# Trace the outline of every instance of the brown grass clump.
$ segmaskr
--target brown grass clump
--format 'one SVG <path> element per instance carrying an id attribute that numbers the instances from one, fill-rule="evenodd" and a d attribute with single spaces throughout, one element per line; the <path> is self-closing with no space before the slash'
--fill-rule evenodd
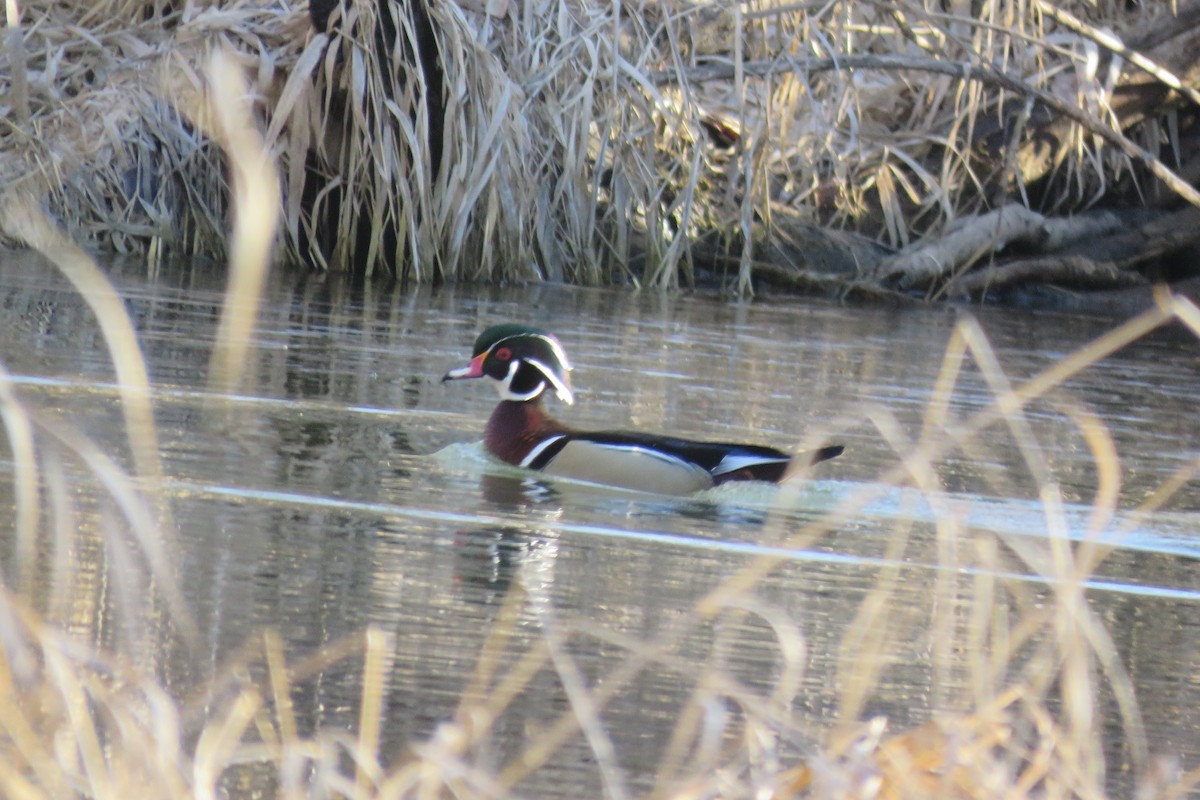
<path id="1" fill-rule="evenodd" d="M 1157 159 L 1160 143 L 1190 158 L 1178 121 L 1160 128 L 1156 114 L 1200 94 L 1171 70 L 1173 51 L 1154 38 L 1155 26 L 1188 25 L 1190 6 L 1176 18 L 1146 4 L 1031 4 L 933 8 L 914 2 L 716 5 L 664 2 L 603 4 L 451 3 L 345 0 L 319 33 L 301 4 L 241 0 L 222 4 L 116 0 L 87 5 L 36 0 L 11 4 L 0 83 L 14 122 L 0 131 L 0 183 L 40 199 L 82 241 L 121 252 L 222 257 L 230 178 L 211 133 L 191 118 L 211 49 L 231 48 L 253 77 L 248 94 L 280 173 L 284 255 L 325 269 L 395 273 L 418 280 L 557 280 L 674 286 L 733 269 L 736 289 L 748 290 L 755 265 L 801 267 L 809 285 L 867 277 L 888 286 L 896 273 L 876 268 L 886 249 L 829 229 L 856 231 L 899 248 L 960 218 L 1015 201 L 1046 211 L 1075 211 L 1115 191 L 1147 191 L 1149 173 L 1195 204 L 1200 197 Z M 1115 31 L 1165 62 L 1121 50 L 1104 30 Z M 1142 125 L 1139 145 L 1121 131 L 1133 121 Z M 1137 85 L 1136 103 L 1115 91 Z M 1086 278 L 1114 281 L 1097 266 Z"/>
<path id="2" fill-rule="evenodd" d="M 955 331 L 921 436 L 908 442 L 886 411 L 870 417 L 900 457 L 897 468 L 798 531 L 784 513 L 764 531 L 791 548 L 806 548 L 837 529 L 874 495 L 900 484 L 915 487 L 935 509 L 948 507 L 936 465 L 956 451 L 972 452 L 1002 429 L 1014 439 L 1038 485 L 1046 517 L 1046 535 L 1018 537 L 967 528 L 959 515 L 944 512 L 936 521 L 942 572 L 929 622 L 935 662 L 955 663 L 954 649 L 970 651 L 962 708 L 909 729 L 889 730 L 887 718 L 864 715 L 904 628 L 891 625 L 899 567 L 884 567 L 844 633 L 835 717 L 817 724 L 796 710 L 808 644 L 785 610 L 758 595 L 759 586 L 784 560 L 763 556 L 718 585 L 671 625 L 645 640 L 587 619 L 555 619 L 536 588 L 514 584 L 492 622 L 457 711 L 427 741 L 411 743 L 400 757 L 381 749 L 385 687 L 396 644 L 388 633 L 370 628 L 289 665 L 274 633 L 250 641 L 196 698 L 176 698 L 120 656 L 98 652 L 41 619 L 17 593 L 0 591 L 0 789 L 11 797 L 60 797 L 67 792 L 117 798 L 137 789 L 161 797 L 215 797 L 267 791 L 281 797 L 407 798 L 519 796 L 573 739 L 586 741 L 608 796 L 664 798 L 1106 798 L 1117 766 L 1107 763 L 1098 712 L 1103 694 L 1111 694 L 1121 715 L 1123 744 L 1139 797 L 1183 797 L 1200 783 L 1200 768 L 1187 771 L 1151 753 L 1132 689 L 1107 626 L 1085 599 L 1085 583 L 1112 549 L 1091 539 L 1070 543 L 1063 533 L 1062 502 L 1023 409 L 1073 375 L 1166 322 L 1182 323 L 1200 340 L 1200 310 L 1185 300 L 1162 295 L 1159 305 L 1021 384 L 1008 382 L 977 325 L 966 320 Z M 645 675 L 671 674 L 690 688 L 655 775 L 635 777 L 649 788 L 634 791 L 614 759 L 604 709 Z M 54 518 L 70 517 L 70 499 L 53 488 L 62 478 L 44 439 L 66 445 L 94 470 L 136 527 L 151 508 L 114 463 L 92 456 L 86 440 L 45 423 L 0 380 L 0 405 L 21 478 L 45 479 Z M 766 621 L 775 635 L 780 669 L 768 687 L 751 688 L 723 669 L 719 642 L 701 664 L 682 654 L 680 643 L 715 622 L 745 615 Z M 350 731 L 303 730 L 292 707 L 297 688 L 346 660 L 361 664 L 358 724 Z M 569 702 L 509 758 L 494 763 L 502 719 L 520 696 L 548 674 L 560 683 Z M 1116 449 L 1099 420 L 1079 411 L 1076 419 L 1095 460 L 1099 481 L 1088 530 L 1099 533 L 1116 514 L 1121 476 Z M 976 363 L 995 393 L 993 403 L 961 421 L 947 418 L 949 398 L 967 361 Z M 568 646 L 596 640 L 625 654 L 600 680 L 585 681 Z M 1200 470 L 1194 457 L 1134 511 L 1152 514 Z M 170 585 L 152 535 L 112 562 L 119 573 L 143 553 L 159 585 Z M 1006 566 L 1011 557 L 1047 584 L 1038 598 Z M 902 564 L 910 526 L 897 522 L 888 550 L 893 564 Z M 530 612 L 541 618 L 540 637 L 517 636 Z M 46 467 L 23 455 L 34 441 Z M 121 553 L 120 535 L 105 532 L 106 545 Z"/>
<path id="3" fill-rule="evenodd" d="M 411 743 L 399 757 L 381 746 L 385 685 L 395 643 L 374 627 L 328 646 L 299 663 L 286 663 L 279 637 L 269 633 L 248 643 L 198 698 L 175 698 L 127 657 L 143 634 L 137 612 L 146 605 L 195 639 L 185 601 L 174 593 L 172 527 L 139 345 L 123 308 L 93 262 L 43 212 L 30 184 L 6 194 L 8 230 L 35 245 L 89 297 L 121 380 L 133 475 L 82 435 L 27 406 L 0 370 L 0 414 L 14 459 L 14 560 L 6 566 L 0 601 L 0 791 L 10 797 L 100 796 L 217 797 L 243 790 L 291 797 L 401 798 L 518 796 L 571 741 L 583 741 L 608 796 L 661 798 L 1104 797 L 1115 780 L 1097 716 L 1105 694 L 1112 696 L 1139 797 L 1177 797 L 1195 790 L 1200 774 L 1154 759 L 1129 680 L 1106 623 L 1087 602 L 1085 584 L 1112 550 L 1093 536 L 1067 538 L 1062 496 L 1025 412 L 1029 405 L 1117 350 L 1168 323 L 1200 336 L 1200 309 L 1185 299 L 1160 292 L 1155 306 L 1020 384 L 1006 377 L 979 326 L 967 319 L 955 327 L 922 429 L 913 440 L 886 408 L 870 410 L 867 418 L 896 452 L 897 467 L 796 531 L 790 512 L 769 519 L 765 534 L 789 549 L 807 548 L 848 522 L 875 495 L 897 485 L 917 489 L 934 510 L 940 572 L 929 622 L 934 670 L 950 671 L 955 647 L 971 644 L 960 709 L 908 730 L 890 730 L 868 711 L 898 637 L 893 599 L 911 532 L 903 520 L 890 533 L 887 563 L 856 609 L 840 643 L 835 714 L 808 720 L 795 707 L 805 666 L 805 632 L 758 591 L 784 559 L 762 556 L 725 580 L 656 635 L 642 640 L 588 619 L 556 619 L 537 587 L 514 586 L 496 615 L 457 711 L 427 741 Z M 246 106 L 241 74 L 219 48 L 185 85 L 205 86 L 209 99 L 188 98 L 191 127 L 219 140 L 233 176 L 231 281 L 209 379 L 228 390 L 241 372 L 270 252 L 261 229 L 273 222 L 271 161 Z M 78 510 L 66 479 L 81 470 L 103 488 L 110 507 L 102 536 L 108 580 L 118 594 L 124 633 L 105 653 L 48 624 L 37 611 L 32 580 L 44 558 L 59 589 L 76 579 L 61 557 L 75 541 Z M 1015 442 L 1044 509 L 1044 535 L 1019 537 L 971 529 L 950 509 L 937 467 L 951 455 L 973 456 L 1001 434 Z M 604 709 L 651 670 L 673 676 L 689 688 L 655 774 L 637 777 L 650 788 L 634 790 L 616 762 Z M 684 656 L 679 645 L 688 636 L 720 638 L 719 620 L 760 618 L 773 632 L 780 670 L 767 687 L 750 687 L 725 670 L 718 640 L 702 664 Z M 348 658 L 362 663 L 358 722 L 350 731 L 303 730 L 292 707 L 294 687 Z M 1092 455 L 1098 478 L 1087 534 L 1103 532 L 1119 510 L 1121 471 L 1116 448 L 1100 420 L 1081 409 L 1067 409 Z M 567 698 L 561 713 L 528 735 L 511 758 L 495 759 L 502 718 L 537 676 L 550 676 Z M 990 404 L 964 419 L 951 418 L 950 399 L 967 364 L 974 364 L 993 393 Z M 599 680 L 587 681 L 567 645 L 598 640 L 622 656 Z M 1132 512 L 1152 514 L 1197 474 L 1200 459 L 1192 458 Z M 526 610 L 539 616 L 539 635 L 528 641 L 514 635 Z M 1040 595 L 1012 575 L 1012 566 L 1040 581 Z"/>
<path id="4" fill-rule="evenodd" d="M 269 632 L 248 642 L 196 697 L 175 697 L 135 662 L 145 636 L 140 619 L 167 616 L 194 641 L 186 603 L 173 595 L 171 523 L 151 470 L 131 477 L 90 441 L 24 404 L 0 371 L 0 410 L 16 464 L 17 558 L 4 575 L 17 588 L 0 591 L 0 790 L 12 797 L 124 796 L 137 788 L 160 797 L 215 797 L 266 793 L 284 797 L 404 798 L 521 796 L 561 775 L 566 748 L 582 741 L 607 796 L 662 798 L 1099 798 L 1108 796 L 1119 768 L 1109 762 L 1099 713 L 1109 695 L 1118 711 L 1124 758 L 1141 797 L 1182 797 L 1200 782 L 1200 772 L 1154 758 L 1131 684 L 1106 622 L 1088 602 L 1085 584 L 1113 549 L 1093 538 L 1067 539 L 1062 497 L 1024 410 L 1076 374 L 1166 323 L 1181 324 L 1200 340 L 1200 310 L 1188 301 L 1162 293 L 1154 307 L 1020 384 L 1006 378 L 979 326 L 967 318 L 956 327 L 920 434 L 913 440 L 884 408 L 867 416 L 897 454 L 897 466 L 798 530 L 786 490 L 762 535 L 786 548 L 807 549 L 846 524 L 872 498 L 896 486 L 913 487 L 934 508 L 939 574 L 927 621 L 935 675 L 964 670 L 961 694 L 930 722 L 896 730 L 866 709 L 885 692 L 884 675 L 909 627 L 898 623 L 895 596 L 912 528 L 900 519 L 890 532 L 887 563 L 854 612 L 839 644 L 835 712 L 814 718 L 799 710 L 808 645 L 804 629 L 759 589 L 787 559 L 766 555 L 750 562 L 652 635 L 641 639 L 585 616 L 558 618 L 542 587 L 515 582 L 494 617 L 457 710 L 426 741 L 410 742 L 399 755 L 383 746 L 385 687 L 397 645 L 389 634 L 371 627 L 289 664 L 279 637 Z M 44 621 L 31 604 L 54 602 L 77 579 L 68 568 L 53 570 L 56 591 L 29 590 L 42 558 L 58 566 L 75 542 L 76 497 L 66 490 L 69 463 L 82 467 L 105 489 L 114 510 L 102 532 L 107 581 L 118 591 L 122 636 L 105 652 Z M 939 479 L 939 465 L 954 454 L 976 454 L 1002 434 L 1012 438 L 1037 486 L 1046 519 L 1043 534 L 1016 536 L 971 528 L 952 509 Z M 646 677 L 666 675 L 687 688 L 654 774 L 625 774 L 617 760 L 606 709 Z M 292 705 L 306 683 L 347 662 L 360 665 L 357 723 L 349 730 L 305 729 Z M 1093 456 L 1098 478 L 1087 533 L 1103 532 L 1118 511 L 1121 476 L 1118 454 L 1102 423 L 1082 409 L 1068 409 Z M 727 669 L 721 631 L 747 616 L 763 621 L 773 634 L 779 669 L 765 685 L 750 686 Z M 516 743 L 505 720 L 523 695 L 550 679 L 567 701 Z M 977 367 L 994 394 L 991 404 L 959 420 L 950 416 L 950 398 L 969 363 Z M 1132 512 L 1152 514 L 1200 471 L 1194 457 Z M 589 681 L 572 653 L 597 642 L 619 655 L 604 673 Z M 146 430 L 130 423 L 133 453 L 146 447 Z M 699 662 L 683 642 L 710 639 Z M 70 256 L 49 232 L 43 252 Z M 49 551 L 38 552 L 32 537 L 48 535 Z M 213 359 L 213 376 L 221 375 L 229 356 Z M 122 351 L 116 336 L 113 360 L 140 355 Z M 234 296 L 225 311 L 250 307 Z M 960 648 L 974 655 L 964 664 L 955 659 Z M 527 636 L 531 613 L 538 635 Z M 122 314 L 120 305 L 96 313 Z"/>

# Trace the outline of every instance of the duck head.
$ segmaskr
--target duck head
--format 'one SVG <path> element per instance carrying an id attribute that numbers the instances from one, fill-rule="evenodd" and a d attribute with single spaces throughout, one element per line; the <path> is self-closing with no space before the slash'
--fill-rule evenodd
<path id="1" fill-rule="evenodd" d="M 519 324 L 502 324 L 487 328 L 476 339 L 470 364 L 451 370 L 443 376 L 442 381 L 488 377 L 496 381 L 502 400 L 525 402 L 537 399 L 550 387 L 562 402 L 573 404 L 573 396 L 569 376 L 571 368 L 564 351 L 557 339 L 543 330 Z"/>

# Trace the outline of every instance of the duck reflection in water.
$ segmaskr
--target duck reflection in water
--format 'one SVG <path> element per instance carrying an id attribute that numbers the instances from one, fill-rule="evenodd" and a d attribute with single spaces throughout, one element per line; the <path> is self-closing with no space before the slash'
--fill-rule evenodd
<path id="1" fill-rule="evenodd" d="M 538 527 L 536 523 L 529 525 L 484 525 L 476 528 L 459 530 L 454 538 L 455 552 L 455 577 L 463 583 L 465 599 L 487 605 L 496 605 L 508 591 L 517 572 L 526 563 L 552 561 L 557 539 L 550 530 Z M 507 474 L 485 473 L 480 477 L 483 498 L 501 514 L 538 508 L 556 517 L 561 510 L 560 495 L 548 481 L 534 477 Z"/>

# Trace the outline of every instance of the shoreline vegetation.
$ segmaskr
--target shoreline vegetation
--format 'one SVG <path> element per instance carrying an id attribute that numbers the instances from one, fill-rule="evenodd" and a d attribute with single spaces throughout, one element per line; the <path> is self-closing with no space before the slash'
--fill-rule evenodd
<path id="1" fill-rule="evenodd" d="M 1180 457 L 1178 469 L 1153 489 L 1129 498 L 1117 445 L 1100 418 L 1059 392 L 1064 383 L 1126 346 L 1171 324 L 1200 340 L 1200 307 L 1161 290 L 1154 306 L 1020 382 L 1007 377 L 981 326 L 967 314 L 954 327 L 920 431 L 909 432 L 881 406 L 862 412 L 895 453 L 895 464 L 822 513 L 796 514 L 804 494 L 785 484 L 759 534 L 774 552 L 745 558 L 694 602 L 635 634 L 574 611 L 556 620 L 539 594 L 516 580 L 495 608 L 454 711 L 421 740 L 385 745 L 386 714 L 414 712 L 420 697 L 396 704 L 390 681 L 399 633 L 372 626 L 325 641 L 313 652 L 293 652 L 279 633 L 266 629 L 213 664 L 210 678 L 168 680 L 166 654 L 203 652 L 209 647 L 178 587 L 182 561 L 171 510 L 174 488 L 161 463 L 144 366 L 128 313 L 88 255 L 51 228 L 38 243 L 91 301 L 118 374 L 130 457 L 125 467 L 56 412 L 26 402 L 9 372 L 0 366 L 0 412 L 11 457 L 13 512 L 0 577 L 0 796 L 18 798 L 102 797 L 495 798 L 531 796 L 529 784 L 578 793 L 560 781 L 588 767 L 606 797 L 737 798 L 1137 798 L 1164 800 L 1189 797 L 1200 787 L 1200 766 L 1185 761 L 1143 721 L 1141 708 L 1187 697 L 1187 688 L 1139 684 L 1122 621 L 1092 604 L 1093 584 L 1125 535 L 1174 504 L 1200 473 L 1200 456 Z M 807 680 L 809 635 L 765 586 L 791 559 L 777 553 L 818 548 L 894 487 L 911 487 L 933 508 L 937 579 L 926 607 L 897 609 L 918 533 L 902 513 L 878 529 L 888 554 L 840 632 L 835 680 L 815 688 Z M 988 451 L 1003 437 L 1019 450 L 1043 511 L 1045 528 L 1017 531 L 975 526 L 940 477 L 952 461 L 994 470 Z M 644 698 L 664 679 L 684 687 L 669 736 L 649 773 L 623 766 L 605 709 L 620 698 Z M 1074 422 L 1095 466 L 1095 490 L 1085 523 L 1074 524 L 1052 467 L 1053 451 L 1034 432 L 1048 405 Z M 776 669 L 752 686 L 729 671 L 728 651 L 742 622 L 770 631 Z M 297 709 L 328 673 L 353 673 L 359 693 L 345 702 L 352 724 L 305 721 Z M 222 415 L 232 376 L 246 374 L 252 352 L 217 343 L 209 365 L 210 414 Z M 913 667 L 913 635 L 930 676 L 928 696 L 904 699 L 888 694 L 891 672 Z M 931 704 L 929 721 L 895 728 L 879 709 L 906 701 Z M 256 312 L 250 295 L 230 294 L 217 329 L 235 328 Z M 563 688 L 562 700 L 531 726 L 523 695 L 544 696 L 547 681 Z M 611 660 L 601 674 L 583 670 L 585 655 L 599 646 Z M 112 603 L 76 602 L 99 583 L 112 589 Z M 976 398 L 969 411 L 953 411 L 952 398 L 963 390 Z"/>
<path id="2" fill-rule="evenodd" d="M 203 67 L 214 50 L 223 50 L 250 79 L 245 102 L 250 135 L 264 139 L 280 204 L 276 259 L 307 267 L 420 282 L 558 281 L 667 288 L 707 286 L 742 295 L 763 287 L 844 297 L 1019 302 L 1064 306 L 1149 305 L 1150 286 L 1167 281 L 1192 296 L 1199 269 L 1200 81 L 1193 55 L 1200 46 L 1200 0 L 1176 4 L 1020 4 L 814 3 L 698 4 L 674 1 L 607 4 L 358 0 L 191 2 L 109 0 L 93 3 L 17 0 L 6 5 L 0 61 L 0 100 L 8 122 L 0 133 L 0 228 L 8 244 L 33 244 L 4 208 L 36 203 L 85 249 L 162 258 L 226 260 L 236 244 L 226 238 L 233 174 L 209 111 L 214 90 Z"/>
<path id="3" fill-rule="evenodd" d="M 176 7 L 161 1 L 45 5 L 5 31 L 5 58 L 26 64 L 25 78 L 6 85 L 13 123 L 4 129 L 0 219 L 8 236 L 44 253 L 73 283 L 96 315 L 120 381 L 129 458 L 123 465 L 58 416 L 25 403 L 6 370 L 0 369 L 0 411 L 11 456 L 14 512 L 0 598 L 0 793 L 8 797 L 235 797 L 513 797 L 572 742 L 584 741 L 608 796 L 671 798 L 1013 798 L 1185 797 L 1200 785 L 1200 768 L 1155 751 L 1113 632 L 1088 601 L 1088 580 L 1114 549 L 1103 535 L 1165 507 L 1200 472 L 1200 457 L 1181 457 L 1178 471 L 1131 508 L 1123 497 L 1121 458 L 1101 419 L 1072 403 L 1054 406 L 1074 421 L 1095 462 L 1096 490 L 1086 529 L 1072 539 L 1050 460 L 1027 415 L 1030 406 L 1125 345 L 1170 324 L 1200 339 L 1200 309 L 1183 296 L 1158 289 L 1149 308 L 1023 382 L 1009 381 L 978 324 L 965 316 L 955 327 L 922 429 L 909 434 L 882 408 L 869 419 L 896 454 L 896 466 L 836 508 L 796 530 L 792 513 L 769 517 L 762 536 L 792 550 L 813 547 L 889 486 L 914 487 L 934 508 L 941 573 L 927 629 L 933 675 L 964 669 L 962 707 L 911 730 L 890 730 L 868 711 L 895 663 L 894 595 L 912 530 L 903 518 L 888 533 L 890 558 L 845 631 L 831 717 L 813 725 L 796 714 L 807 642 L 755 589 L 782 559 L 752 559 L 662 629 L 643 639 L 578 620 L 519 649 L 512 634 L 531 602 L 517 583 L 498 610 L 456 714 L 399 754 L 380 747 L 386 678 L 394 642 L 374 627 L 306 654 L 287 653 L 271 631 L 231 655 L 215 680 L 174 694 L 127 642 L 193 647 L 198 634 L 177 588 L 174 527 L 139 341 L 127 311 L 88 249 L 229 259 L 230 281 L 208 374 L 217 398 L 249 375 L 247 337 L 269 259 L 319 238 L 322 225 L 369 210 L 378 215 L 329 245 L 326 267 L 392 263 L 408 280 L 633 280 L 652 286 L 685 285 L 700 276 L 689 225 L 728 206 L 752 235 L 762 223 L 747 195 L 725 187 L 712 193 L 707 133 L 688 138 L 685 113 L 622 101 L 594 110 L 586 129 L 573 127 L 571 111 L 603 86 L 636 84 L 655 104 L 668 98 L 625 52 L 521 37 L 546 22 L 534 5 L 429 6 L 429 27 L 394 17 L 412 47 L 433 30 L 441 55 L 446 103 L 438 168 L 416 157 L 403 173 L 345 133 L 360 123 L 379 133 L 370 142 L 421 141 L 434 126 L 404 98 L 431 83 L 392 59 L 409 82 L 381 90 L 367 67 L 375 34 L 331 48 L 307 33 L 308 13 L 244 4 Z M 1038 487 L 1047 529 L 1022 535 L 974 529 L 950 505 L 938 472 L 952 456 L 983 462 L 998 436 L 1013 440 Z M 694 686 L 646 791 L 630 789 L 607 737 L 603 709 L 653 668 Z M 723 670 L 719 641 L 706 664 L 680 663 L 679 638 L 748 615 L 760 615 L 777 636 L 779 670 L 768 692 L 747 688 Z M 302 730 L 292 700 L 326 668 L 361 664 L 358 724 L 351 730 Z M 867 26 L 846 6 L 799 6 L 751 17 L 755 25 L 840 8 L 838 36 L 796 29 L 829 45 L 864 35 L 933 42 L 916 8 L 860 5 L 853 12 L 881 15 Z M 118 595 L 112 626 L 129 634 L 106 642 L 72 633 L 63 621 L 75 570 L 100 570 Z M 559 681 L 570 701 L 499 760 L 506 710 L 535 679 Z M 345 127 L 311 145 L 346 167 L 310 200 L 319 213 L 304 223 L 305 197 L 286 190 L 322 163 L 309 150 L 312 129 L 287 120 L 321 118 L 324 103 L 343 106 Z M 777 151 L 760 144 L 723 164 L 745 186 L 774 186 Z M 481 43 L 496 40 L 539 57 L 541 83 L 505 93 L 515 79 Z M 564 655 L 567 642 L 594 646 L 598 638 L 623 661 L 590 685 Z M 617 122 L 655 141 L 682 142 L 683 161 L 627 139 L 589 151 L 595 130 L 618 130 Z M 564 146 L 549 153 L 516 147 L 505 125 L 527 122 L 524 135 L 555 120 Z M 685 58 L 679 34 L 702 16 L 690 8 L 635 29 L 662 37 Z M 961 419 L 949 403 L 965 374 L 982 375 L 992 394 Z M 551 6 L 562 25 L 612 34 L 607 12 Z M 573 158 L 614 165 L 603 183 L 574 185 L 562 165 Z M 636 220 L 651 220 L 643 265 L 607 261 L 638 240 Z M 898 204 L 905 160 L 893 149 L 871 187 L 890 181 Z M 345 70 L 348 95 L 310 89 L 321 69 Z M 445 18 L 469 19 L 482 28 L 450 49 Z M 755 280 L 739 253 L 758 246 L 751 234 L 732 255 L 731 280 Z M 581 84 L 573 72 L 587 53 L 600 60 L 621 56 Z M 864 105 L 850 101 L 840 111 L 857 120 L 856 147 L 868 147 Z M 298 36 L 291 50 L 256 49 L 266 31 Z M 994 22 L 955 33 L 955 42 L 1004 35 Z M 107 507 L 82 506 L 80 480 L 101 488 Z M 355 3 L 338 24 L 352 30 L 376 7 Z M 932 90 L 946 103 L 978 89 L 949 82 Z M 78 520 L 99 514 L 100 542 L 84 541 Z M 471 203 L 451 205 L 431 190 L 437 184 L 465 192 Z M 963 214 L 944 193 L 925 215 Z M 981 656 L 955 668 L 954 651 L 965 640 Z M 1079 171 L 1059 200 L 1104 174 Z M 381 247 L 379 222 L 395 224 L 396 250 Z M 673 187 L 639 206 L 652 176 Z M 534 263 L 549 274 L 489 272 Z M 845 74 L 839 91 L 872 89 Z M 99 563 L 76 563 L 85 543 Z M 603 230 L 605 248 L 581 249 Z M 94 113 L 63 111 L 77 101 Z"/>

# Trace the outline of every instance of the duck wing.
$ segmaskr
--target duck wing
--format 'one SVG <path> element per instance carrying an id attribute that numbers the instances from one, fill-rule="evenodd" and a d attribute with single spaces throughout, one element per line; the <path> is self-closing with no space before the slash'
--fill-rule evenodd
<path id="1" fill-rule="evenodd" d="M 529 453 L 521 466 L 577 479 L 661 493 L 686 494 L 731 480 L 755 480 L 779 482 L 792 459 L 792 454 L 771 447 L 720 442 L 708 442 L 627 431 L 600 431 L 596 432 L 566 432 L 549 438 Z M 840 455 L 842 446 L 833 446 L 809 453 L 809 464 Z"/>

